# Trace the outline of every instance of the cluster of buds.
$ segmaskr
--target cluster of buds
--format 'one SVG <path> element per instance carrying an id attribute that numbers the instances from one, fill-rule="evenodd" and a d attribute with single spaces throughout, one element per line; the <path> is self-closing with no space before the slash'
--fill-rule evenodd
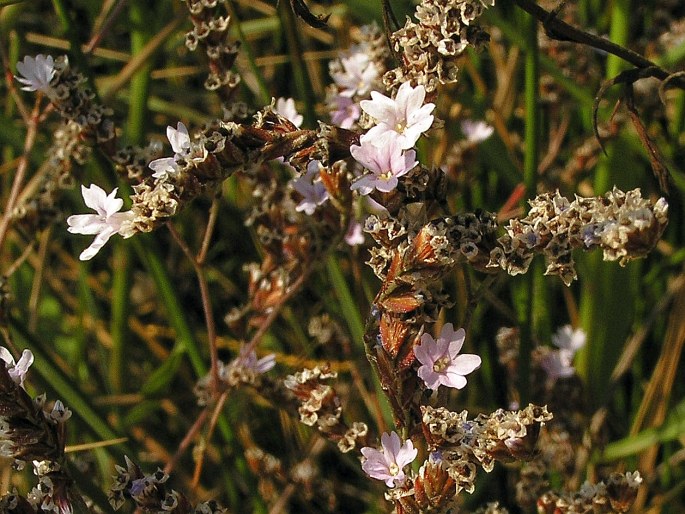
<path id="1" fill-rule="evenodd" d="M 587 198 L 578 197 L 572 202 L 557 193 L 543 193 L 530 201 L 531 209 L 525 218 L 511 220 L 506 229 L 506 234 L 498 239 L 498 247 L 491 252 L 489 267 L 500 267 L 512 275 L 526 272 L 535 254 L 541 253 L 545 256 L 547 264 L 546 274 L 559 276 L 568 286 L 576 277 L 572 250 L 579 248 L 590 250 L 601 247 L 605 260 L 612 261 L 618 260 L 621 265 L 632 259 L 643 257 L 653 249 L 667 225 L 668 205 L 664 197 L 653 203 L 642 197 L 639 189 L 623 192 L 615 188 L 603 196 Z"/>
<path id="2" fill-rule="evenodd" d="M 487 473 L 493 470 L 495 461 L 508 462 L 516 460 L 530 460 L 537 454 L 536 448 L 541 427 L 553 417 L 545 408 L 531 404 L 524 409 L 516 411 L 507 411 L 499 409 L 490 414 L 480 414 L 473 420 L 468 420 L 466 410 L 460 413 L 452 412 L 444 408 L 422 407 L 422 427 L 430 450 L 438 452 L 441 461 L 456 484 L 456 492 L 463 490 L 473 492 L 477 468 L 481 466 Z"/>
<path id="3" fill-rule="evenodd" d="M 427 0 L 416 7 L 416 23 L 408 19 L 402 28 L 391 34 L 390 41 L 394 51 L 401 57 L 401 66 L 386 72 L 383 79 L 388 89 L 395 89 L 405 82 L 410 82 L 415 85 L 423 85 L 428 93 L 434 92 L 440 84 L 457 82 L 458 70 L 456 61 L 469 46 L 478 47 L 488 41 L 489 37 L 485 31 L 473 23 L 482 13 L 485 7 L 494 5 L 494 1 L 474 0 Z"/>
<path id="4" fill-rule="evenodd" d="M 228 34 L 230 18 L 226 12 L 225 6 L 226 0 L 185 0 L 194 28 L 186 34 L 186 47 L 193 52 L 199 46 L 204 49 L 208 58 L 209 75 L 205 81 L 204 85 L 207 90 L 217 92 L 224 101 L 228 101 L 232 93 L 240 82 L 240 76 L 230 70 L 237 57 L 239 46 L 238 42 L 228 40 Z"/>
<path id="5" fill-rule="evenodd" d="M 341 452 L 346 453 L 358 446 L 365 446 L 368 430 L 367 424 L 360 422 L 355 422 L 349 427 L 342 418 L 342 406 L 340 398 L 334 388 L 324 381 L 336 378 L 338 374 L 330 370 L 328 366 L 318 367 L 307 369 L 289 376 L 284 381 L 285 387 L 292 392 L 298 403 L 298 411 L 301 423 L 310 426 L 315 426 L 330 440 L 337 443 Z"/>
<path id="6" fill-rule="evenodd" d="M 62 458 L 66 439 L 64 422 L 68 419 L 71 413 L 60 401 L 56 401 L 51 411 L 45 411 L 45 396 L 40 396 L 33 400 L 23 388 L 25 369 L 20 373 L 14 371 L 27 366 L 22 366 L 24 357 L 15 365 L 8 366 L 3 354 L 4 363 L 0 360 L 0 455 L 24 461 L 43 460 L 58 461 Z"/>
<path id="7" fill-rule="evenodd" d="M 46 409 L 46 400 L 44 394 L 33 400 L 23 388 L 26 373 L 33 360 L 33 355 L 27 349 L 16 364 L 10 353 L 4 347 L 0 347 L 0 411 L 0 455 L 14 458 L 17 469 L 23 467 L 26 461 L 32 461 L 35 474 L 38 478 L 38 483 L 27 495 L 26 500 L 15 493 L 5 495 L 0 501 L 0 509 L 6 504 L 10 512 L 15 512 L 23 514 L 40 512 L 59 514 L 71 514 L 74 504 L 80 505 L 83 500 L 74 489 L 72 480 L 64 468 L 64 449 L 66 441 L 66 421 L 71 417 L 71 411 L 64 406 L 61 401 L 56 401 L 50 410 Z"/>
<path id="8" fill-rule="evenodd" d="M 567 494 L 545 493 L 538 499 L 537 506 L 538 512 L 542 514 L 569 514 L 585 512 L 591 512 L 600 514 L 609 513 L 624 513 L 629 511 L 637 496 L 638 489 L 642 481 L 641 475 L 637 472 L 612 473 L 606 482 L 595 484 L 585 483 L 577 493 Z"/>
<path id="9" fill-rule="evenodd" d="M 137 508 L 144 512 L 176 514 L 225 514 L 226 510 L 213 500 L 201 503 L 194 507 L 183 494 L 166 486 L 169 476 L 160 469 L 150 475 L 145 475 L 139 466 L 125 456 L 126 467 L 116 465 L 117 474 L 114 478 L 114 483 L 108 492 L 108 498 L 112 507 L 116 510 L 122 507 L 127 499 L 131 499 L 135 504 Z"/>

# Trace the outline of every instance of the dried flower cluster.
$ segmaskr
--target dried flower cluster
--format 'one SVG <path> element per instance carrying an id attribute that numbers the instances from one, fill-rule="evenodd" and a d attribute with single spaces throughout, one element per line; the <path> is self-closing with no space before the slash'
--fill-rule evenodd
<path id="1" fill-rule="evenodd" d="M 577 493 L 567 494 L 546 493 L 538 500 L 537 507 L 539 513 L 546 514 L 572 514 L 584 512 L 591 512 L 600 514 L 607 513 L 621 513 L 628 512 L 637 496 L 638 488 L 642 482 L 642 478 L 638 472 L 628 472 L 624 474 L 613 472 L 607 481 L 596 484 L 585 483 Z"/>
<path id="2" fill-rule="evenodd" d="M 301 422 L 309 426 L 316 426 L 327 438 L 336 443 L 341 452 L 346 453 L 352 450 L 357 446 L 364 446 L 368 430 L 367 424 L 360 422 L 355 422 L 349 427 L 342 418 L 342 403 L 335 389 L 324 381 L 336 378 L 338 373 L 333 372 L 327 367 L 315 367 L 288 376 L 284 381 L 284 386 L 291 391 L 298 403 L 298 411 Z"/>
<path id="3" fill-rule="evenodd" d="M 394 50 L 401 58 L 402 65 L 389 71 L 382 77 L 388 89 L 397 89 L 403 82 L 409 82 L 415 85 L 423 85 L 428 93 L 434 93 L 439 84 L 456 83 L 459 71 L 456 61 L 469 46 L 478 47 L 488 40 L 488 34 L 473 22 L 481 15 L 485 7 L 494 5 L 494 1 L 472 0 L 428 0 L 417 6 L 415 15 L 417 23 L 408 19 L 403 27 L 391 35 L 391 44 Z"/>
<path id="4" fill-rule="evenodd" d="M 492 250 L 490 267 L 500 267 L 512 275 L 526 272 L 534 255 L 540 253 L 545 256 L 547 263 L 546 274 L 559 276 L 568 286 L 576 277 L 572 250 L 579 248 L 590 250 L 601 247 L 605 260 L 618 260 L 621 265 L 632 259 L 642 257 L 652 250 L 667 225 L 668 205 L 663 197 L 653 204 L 642 197 L 639 189 L 623 192 L 615 188 L 602 197 L 590 198 L 577 197 L 572 203 L 558 193 L 544 193 L 530 201 L 531 209 L 525 218 L 511 220 L 506 229 L 507 233 L 498 239 L 499 247 Z"/>
<path id="5" fill-rule="evenodd" d="M 149 475 L 144 474 L 140 467 L 125 456 L 126 467 L 117 465 L 113 484 L 108 492 L 108 498 L 112 507 L 117 510 L 123 506 L 127 499 L 132 500 L 138 509 L 144 512 L 178 514 L 225 514 L 226 510 L 214 501 L 203 502 L 193 507 L 185 495 L 168 487 L 167 483 L 169 476 L 160 469 Z"/>
<path id="6" fill-rule="evenodd" d="M 199 46 L 205 50 L 208 59 L 209 75 L 205 81 L 204 86 L 207 90 L 216 91 L 222 100 L 228 101 L 241 80 L 239 75 L 230 70 L 238 54 L 239 43 L 228 39 L 230 16 L 226 13 L 225 6 L 226 0 L 184 0 L 190 13 L 190 18 L 193 23 L 193 29 L 186 34 L 186 47 L 193 52 Z"/>

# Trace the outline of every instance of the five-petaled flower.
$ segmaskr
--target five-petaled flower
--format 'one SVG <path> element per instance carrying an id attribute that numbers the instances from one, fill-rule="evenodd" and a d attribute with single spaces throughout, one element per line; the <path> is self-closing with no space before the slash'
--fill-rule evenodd
<path id="1" fill-rule="evenodd" d="M 390 137 L 386 145 L 378 146 L 366 135 L 360 139 L 361 146 L 352 145 L 350 149 L 351 155 L 371 173 L 364 175 L 351 185 L 351 190 L 358 190 L 363 195 L 367 195 L 375 189 L 382 192 L 389 192 L 396 188 L 398 183 L 398 178 L 406 174 L 419 163 L 415 160 L 416 153 L 413 149 L 403 152 L 397 137 Z"/>
<path id="2" fill-rule="evenodd" d="M 21 76 L 15 76 L 16 80 L 25 85 L 21 89 L 27 91 L 40 91 L 44 93 L 50 92 L 51 88 L 50 84 L 55 74 L 54 61 L 52 56 L 39 54 L 34 58 L 30 56 L 25 56 L 23 61 L 18 61 L 16 67 Z"/>
<path id="3" fill-rule="evenodd" d="M 367 94 L 372 86 L 379 76 L 379 70 L 373 61 L 365 54 L 361 48 L 353 48 L 348 56 L 341 59 L 342 71 L 331 72 L 334 82 L 343 90 L 339 93 L 344 96 L 351 97 L 355 95 L 363 96 Z"/>
<path id="4" fill-rule="evenodd" d="M 98 186 L 94 184 L 89 187 L 81 186 L 82 194 L 86 205 L 97 212 L 97 214 L 72 215 L 67 220 L 69 233 L 96 235 L 94 242 L 79 255 L 80 260 L 88 260 L 95 256 L 113 234 L 118 233 L 128 238 L 132 233 L 121 234 L 132 217 L 131 211 L 119 212 L 123 206 L 123 200 L 116 197 L 117 187 L 108 195 Z"/>
<path id="5" fill-rule="evenodd" d="M 467 383 L 465 376 L 479 368 L 481 364 L 481 358 L 473 354 L 459 354 L 465 340 L 465 331 L 461 328 L 455 332 L 451 323 L 447 323 L 443 327 L 437 340 L 427 333 L 422 334 L 421 343 L 414 347 L 415 356 L 422 365 L 417 371 L 418 375 L 425 383 L 428 388 L 436 390 L 442 385 L 459 389 L 465 387 Z"/>
<path id="6" fill-rule="evenodd" d="M 365 447 L 360 450 L 363 456 L 362 465 L 363 471 L 370 477 L 375 479 L 384 481 L 388 487 L 393 487 L 402 484 L 406 477 L 403 468 L 414 460 L 417 456 L 418 450 L 414 448 L 412 441 L 407 439 L 402 445 L 398 434 L 393 431 L 389 434 L 383 433 L 381 439 L 382 448 L 380 450 L 372 447 Z"/>
<path id="7" fill-rule="evenodd" d="M 178 122 L 176 130 L 172 126 L 167 126 L 167 137 L 175 154 L 173 157 L 166 157 L 153 160 L 148 165 L 154 172 L 152 176 L 156 178 L 163 178 L 169 174 L 173 174 L 178 170 L 177 166 L 177 162 L 181 159 L 187 156 L 190 152 L 191 140 L 187 128 L 182 122 Z"/>
<path id="8" fill-rule="evenodd" d="M 320 179 L 320 169 L 321 165 L 319 161 L 315 160 L 309 162 L 305 175 L 297 178 L 292 181 L 292 186 L 303 198 L 296 207 L 296 211 L 300 212 L 304 211 L 308 215 L 312 215 L 318 206 L 324 203 L 329 197 L 328 192 Z"/>
<path id="9" fill-rule="evenodd" d="M 24 349 L 20 358 L 19 361 L 15 362 L 14 358 L 7 348 L 0 346 L 0 360 L 4 361 L 6 368 L 11 379 L 18 385 L 23 388 L 26 375 L 27 372 L 34 360 L 34 356 L 30 350 Z"/>
<path id="10" fill-rule="evenodd" d="M 368 131 L 366 136 L 378 146 L 384 146 L 392 136 L 397 136 L 400 148 L 408 149 L 413 147 L 423 132 L 427 131 L 431 127 L 434 118 L 431 113 L 435 107 L 434 103 L 423 104 L 426 93 L 424 86 L 420 85 L 414 88 L 409 82 L 404 82 L 399 88 L 394 100 L 376 91 L 371 92 L 372 100 L 364 100 L 360 102 L 361 108 L 376 120 L 377 124 Z"/>

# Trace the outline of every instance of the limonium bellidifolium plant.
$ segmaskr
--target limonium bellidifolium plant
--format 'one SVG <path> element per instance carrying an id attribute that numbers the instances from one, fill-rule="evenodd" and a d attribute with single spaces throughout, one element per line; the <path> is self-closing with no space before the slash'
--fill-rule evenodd
<path id="1" fill-rule="evenodd" d="M 685 91 L 685 13 L 678 2 L 577 2 L 462 0 L 303 2 L 245 2 L 229 0 L 176 0 L 85 2 L 55 0 L 51 2 L 7 2 L 0 9 L 0 46 L 6 72 L 3 95 L 0 314 L 0 453 L 3 458 L 0 512 L 21 514 L 131 512 L 175 514 L 272 513 L 544 513 L 681 512 L 682 449 L 684 418 L 681 354 L 685 321 L 683 226 Z"/>

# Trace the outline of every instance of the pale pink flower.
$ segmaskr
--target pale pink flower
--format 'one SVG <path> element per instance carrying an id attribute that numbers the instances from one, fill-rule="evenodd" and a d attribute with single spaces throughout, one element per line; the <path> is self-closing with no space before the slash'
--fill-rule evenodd
<path id="1" fill-rule="evenodd" d="M 170 174 L 175 174 L 178 170 L 177 162 L 181 159 L 187 157 L 190 152 L 191 141 L 188 130 L 182 122 L 178 122 L 176 129 L 168 125 L 166 131 L 168 139 L 174 152 L 174 156 L 156 159 L 150 162 L 148 166 L 155 172 L 151 175 L 155 178 L 163 178 Z"/>
<path id="2" fill-rule="evenodd" d="M 494 133 L 494 128 L 483 121 L 477 121 L 466 119 L 461 122 L 461 129 L 468 142 L 475 144 L 477 144 L 486 140 Z"/>
<path id="3" fill-rule="evenodd" d="M 81 186 L 82 195 L 87 206 L 96 211 L 96 214 L 71 215 L 67 220 L 69 233 L 96 235 L 94 242 L 79 255 L 80 260 L 88 260 L 95 256 L 113 234 L 118 233 L 123 236 L 122 231 L 133 217 L 131 211 L 119 212 L 123 206 L 123 200 L 116 197 L 117 187 L 108 195 L 98 186 L 94 184 L 88 188 Z M 128 233 L 123 237 L 130 237 Z"/>
<path id="4" fill-rule="evenodd" d="M 0 346 L 0 360 L 4 361 L 6 368 L 11 379 L 18 385 L 24 389 L 24 382 L 29 368 L 34 361 L 34 356 L 30 350 L 24 349 L 18 362 L 15 362 L 14 358 L 7 348 Z"/>
<path id="5" fill-rule="evenodd" d="M 481 358 L 473 354 L 459 354 L 465 340 L 465 331 L 461 328 L 455 332 L 451 323 L 447 323 L 443 327 L 437 341 L 428 332 L 422 335 L 420 344 L 414 347 L 414 353 L 418 361 L 422 364 L 417 371 L 418 375 L 425 383 L 428 388 L 436 390 L 442 385 L 459 389 L 465 387 L 467 383 L 465 376 L 479 368 L 481 364 Z"/>
<path id="6" fill-rule="evenodd" d="M 51 89 L 50 83 L 55 74 L 54 61 L 52 56 L 39 54 L 34 58 L 30 56 L 25 56 L 23 61 L 19 61 L 16 66 L 17 70 L 22 76 L 15 76 L 16 80 L 25 85 L 21 89 L 27 91 L 40 91 L 44 93 L 49 93 Z"/>
<path id="7" fill-rule="evenodd" d="M 333 124 L 346 129 L 352 128 L 359 118 L 361 113 L 360 105 L 350 97 L 341 95 L 336 95 L 333 100 L 334 104 L 334 109 L 331 113 L 331 120 Z"/>
<path id="8" fill-rule="evenodd" d="M 342 72 L 332 72 L 331 75 L 334 81 L 342 90 L 340 95 L 351 97 L 355 95 L 363 96 L 367 95 L 373 85 L 379 79 L 379 72 L 377 67 L 373 61 L 361 49 L 356 47 L 351 49 L 349 55 L 340 60 L 343 70 Z"/>
<path id="9" fill-rule="evenodd" d="M 349 223 L 348 229 L 344 237 L 346 243 L 351 246 L 355 246 L 363 244 L 365 240 L 361 223 L 356 220 L 354 220 Z"/>
<path id="10" fill-rule="evenodd" d="M 371 128 L 365 135 L 378 146 L 383 146 L 387 144 L 390 137 L 396 135 L 402 149 L 408 149 L 413 147 L 421 135 L 431 127 L 434 118 L 431 113 L 435 107 L 434 103 L 423 104 L 426 93 L 424 86 L 420 85 L 414 88 L 409 82 L 404 82 L 399 88 L 394 100 L 376 91 L 371 92 L 372 100 L 364 100 L 360 102 L 361 108 L 377 121 L 377 125 Z"/>
<path id="11" fill-rule="evenodd" d="M 292 186 L 303 198 L 296 207 L 296 211 L 300 212 L 304 211 L 308 215 L 312 215 L 318 206 L 324 203 L 329 198 L 328 193 L 324 185 L 320 179 L 320 169 L 321 165 L 319 161 L 314 160 L 308 164 L 306 174 L 302 176 L 292 180 Z"/>
<path id="12" fill-rule="evenodd" d="M 362 465 L 363 471 L 370 477 L 375 479 L 384 481 L 388 487 L 393 487 L 402 484 L 406 478 L 403 468 L 412 462 L 417 456 L 418 450 L 414 448 L 411 440 L 407 440 L 401 445 L 399 435 L 393 431 L 389 434 L 383 433 L 381 439 L 381 450 L 370 447 L 365 447 L 360 450 L 363 456 Z"/>
<path id="13" fill-rule="evenodd" d="M 370 173 L 364 175 L 351 185 L 351 190 L 358 190 L 362 195 L 366 195 L 376 189 L 382 192 L 389 192 L 396 188 L 398 183 L 398 178 L 406 174 L 418 164 L 415 150 L 403 152 L 397 137 L 390 137 L 386 145 L 380 147 L 375 145 L 368 137 L 364 136 L 360 139 L 361 146 L 352 145 L 350 149 L 351 155 L 367 169 Z"/>
<path id="14" fill-rule="evenodd" d="M 281 97 L 276 100 L 275 111 L 279 114 L 290 121 L 295 127 L 300 128 L 303 121 L 303 116 L 299 114 L 296 108 L 294 98 L 285 98 Z"/>

